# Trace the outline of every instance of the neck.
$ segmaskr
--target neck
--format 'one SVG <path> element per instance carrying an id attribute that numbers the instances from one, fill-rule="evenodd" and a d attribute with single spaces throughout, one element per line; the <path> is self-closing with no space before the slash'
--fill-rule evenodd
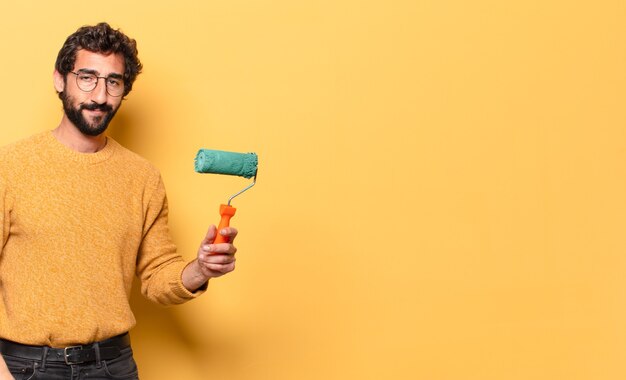
<path id="1" fill-rule="evenodd" d="M 82 133 L 64 116 L 58 127 L 51 132 L 59 142 L 72 149 L 81 153 L 95 153 L 101 150 L 106 146 L 107 140 L 106 136 L 102 134 L 95 136 L 86 135 Z"/>

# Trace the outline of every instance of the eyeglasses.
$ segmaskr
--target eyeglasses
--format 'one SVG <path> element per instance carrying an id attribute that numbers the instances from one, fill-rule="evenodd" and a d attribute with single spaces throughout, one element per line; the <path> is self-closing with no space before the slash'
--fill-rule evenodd
<path id="1" fill-rule="evenodd" d="M 72 74 L 76 75 L 76 82 L 79 89 L 85 92 L 92 92 L 97 86 L 99 79 L 103 78 L 106 88 L 106 92 L 113 97 L 118 97 L 124 94 L 124 82 L 122 78 L 112 76 L 106 77 L 98 76 L 93 73 L 78 71 L 80 72 L 69 72 Z"/>

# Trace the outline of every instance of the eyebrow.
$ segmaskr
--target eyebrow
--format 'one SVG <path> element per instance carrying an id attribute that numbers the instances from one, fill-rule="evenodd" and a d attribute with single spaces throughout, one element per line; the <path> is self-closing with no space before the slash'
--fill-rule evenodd
<path id="1" fill-rule="evenodd" d="M 99 76 L 99 72 L 95 70 L 91 69 L 80 69 L 76 71 L 83 73 L 92 74 Z M 123 75 L 118 73 L 111 73 L 105 78 L 123 79 Z"/>

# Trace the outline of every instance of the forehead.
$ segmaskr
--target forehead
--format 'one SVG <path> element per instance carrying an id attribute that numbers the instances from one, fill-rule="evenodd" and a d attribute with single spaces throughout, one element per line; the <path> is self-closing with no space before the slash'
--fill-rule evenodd
<path id="1" fill-rule="evenodd" d="M 104 76 L 114 73 L 122 75 L 125 70 L 124 59 L 121 54 L 110 54 L 106 55 L 81 49 L 77 51 L 76 59 L 74 65 L 74 71 L 83 70 L 90 70 L 94 71 L 98 74 Z"/>

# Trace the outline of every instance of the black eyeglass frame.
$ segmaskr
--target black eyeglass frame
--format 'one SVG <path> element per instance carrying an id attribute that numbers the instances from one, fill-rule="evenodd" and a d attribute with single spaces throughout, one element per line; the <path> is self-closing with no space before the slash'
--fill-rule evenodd
<path id="1" fill-rule="evenodd" d="M 105 87 L 106 91 L 109 96 L 116 97 L 120 97 L 124 95 L 125 87 L 124 81 L 120 75 L 99 76 L 92 72 L 86 72 L 88 71 L 81 72 L 79 69 L 79 72 L 75 72 L 71 71 L 69 73 L 76 75 L 76 82 L 77 86 L 81 91 L 86 92 L 92 92 L 97 86 L 100 79 L 104 79 Z M 92 88 L 86 91 L 81 85 L 79 79 L 80 75 L 90 75 L 96 78 L 96 79 Z M 107 80 L 112 78 L 118 80 L 122 83 L 121 89 L 121 93 L 118 95 L 111 94 Z"/>

